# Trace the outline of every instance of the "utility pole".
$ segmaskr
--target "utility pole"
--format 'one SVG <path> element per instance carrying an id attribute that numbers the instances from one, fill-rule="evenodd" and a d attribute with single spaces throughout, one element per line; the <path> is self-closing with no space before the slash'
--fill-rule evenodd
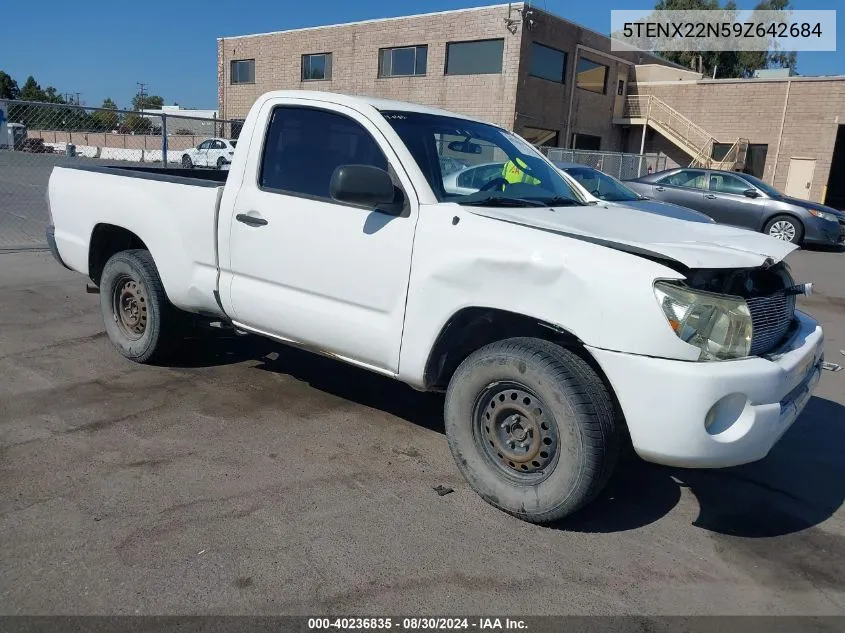
<path id="1" fill-rule="evenodd" d="M 138 95 L 139 99 L 139 111 L 145 109 L 147 92 L 146 93 L 147 84 L 140 82 L 136 82 L 139 87 Z"/>

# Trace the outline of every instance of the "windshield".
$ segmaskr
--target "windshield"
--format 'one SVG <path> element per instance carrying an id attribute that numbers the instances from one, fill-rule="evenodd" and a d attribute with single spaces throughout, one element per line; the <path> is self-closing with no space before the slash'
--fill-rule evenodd
<path id="1" fill-rule="evenodd" d="M 742 177 L 747 180 L 756 187 L 761 190 L 770 197 L 778 198 L 782 196 L 782 194 L 774 188 L 758 178 L 749 174 L 744 174 L 743 172 Z"/>
<path id="2" fill-rule="evenodd" d="M 520 138 L 495 126 L 460 118 L 404 111 L 382 111 L 383 115 L 400 137 L 416 161 L 439 201 L 486 206 L 513 206 L 580 205 L 578 197 L 559 172 L 552 166 L 529 144 Z"/>
<path id="3" fill-rule="evenodd" d="M 626 202 L 640 200 L 641 196 L 612 177 L 598 170 L 588 167 L 568 167 L 564 170 L 571 176 L 592 195 L 604 201 L 613 202 Z"/>

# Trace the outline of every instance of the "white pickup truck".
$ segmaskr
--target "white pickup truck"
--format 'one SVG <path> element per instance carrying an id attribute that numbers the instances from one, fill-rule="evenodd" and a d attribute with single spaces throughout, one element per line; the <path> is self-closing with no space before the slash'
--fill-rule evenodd
<path id="1" fill-rule="evenodd" d="M 802 411 L 821 373 L 823 333 L 817 321 L 795 309 L 795 299 L 808 287 L 796 285 L 783 258 L 796 247 L 770 237 L 733 227 L 690 222 L 621 208 L 579 205 L 556 167 L 521 138 L 501 128 L 463 116 L 413 104 L 317 92 L 267 93 L 256 101 L 246 120 L 228 173 L 124 167 L 55 167 L 49 182 L 51 221 L 48 237 L 55 259 L 97 285 L 107 334 L 124 357 L 150 363 L 176 351 L 189 313 L 307 349 L 395 378 L 421 390 L 445 390 L 445 430 L 456 464 L 474 490 L 490 503 L 529 522 L 550 522 L 578 510 L 599 493 L 613 469 L 620 444 L 628 440 L 645 460 L 684 467 L 723 467 L 762 459 Z M 523 171 L 518 183 L 494 173 L 472 193 L 448 193 L 440 165 L 447 156 L 468 164 L 508 160 Z"/>

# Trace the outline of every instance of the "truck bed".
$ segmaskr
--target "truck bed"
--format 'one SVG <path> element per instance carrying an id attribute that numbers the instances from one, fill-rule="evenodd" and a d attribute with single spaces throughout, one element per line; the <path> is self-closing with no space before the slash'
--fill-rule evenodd
<path id="1" fill-rule="evenodd" d="M 61 168 L 94 172 L 141 179 L 175 183 L 196 186 L 215 187 L 225 184 L 228 174 L 228 170 L 194 169 L 132 166 L 116 165 L 72 165 L 62 164 Z"/>
<path id="2" fill-rule="evenodd" d="M 90 277 L 90 247 L 92 237 L 100 231 L 121 230 L 135 236 L 153 255 L 168 298 L 177 307 L 193 312 L 223 314 L 215 298 L 217 278 L 217 253 L 216 228 L 218 207 L 228 172 L 128 166 L 61 165 L 54 168 L 50 177 L 48 191 L 55 243 L 66 266 Z"/>

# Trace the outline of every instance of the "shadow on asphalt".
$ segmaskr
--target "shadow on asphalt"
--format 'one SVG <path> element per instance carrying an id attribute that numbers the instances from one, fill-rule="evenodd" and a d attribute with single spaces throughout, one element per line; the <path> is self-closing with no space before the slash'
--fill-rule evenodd
<path id="1" fill-rule="evenodd" d="M 813 397 L 797 422 L 764 460 L 741 467 L 709 470 L 686 470 L 645 463 L 628 449 L 609 484 L 599 497 L 577 514 L 553 526 L 560 530 L 591 533 L 610 533 L 638 529 L 661 519 L 676 506 L 685 487 L 697 498 L 700 508 L 693 525 L 713 533 L 751 538 L 770 537 L 798 532 L 819 524 L 834 514 L 845 499 L 845 459 L 841 458 L 845 440 L 845 406 L 819 397 Z M 320 391 L 389 413 L 419 426 L 443 433 L 443 395 L 422 393 L 396 381 L 358 368 L 255 336 L 236 336 L 224 333 L 187 342 L 179 358 L 178 367 L 216 366 L 255 360 L 257 369 L 290 375 Z"/>

